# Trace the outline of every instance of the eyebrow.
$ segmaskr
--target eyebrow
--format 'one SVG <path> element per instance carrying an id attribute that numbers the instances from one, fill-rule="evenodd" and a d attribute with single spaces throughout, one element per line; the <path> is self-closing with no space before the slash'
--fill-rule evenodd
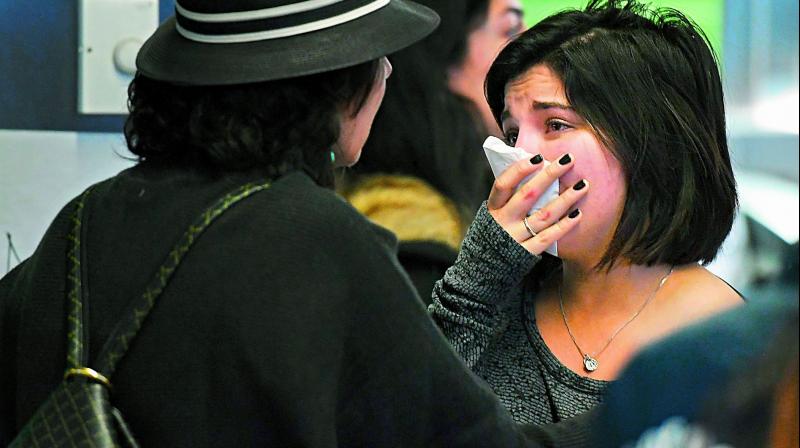
<path id="1" fill-rule="evenodd" d="M 554 108 L 562 109 L 572 111 L 574 111 L 574 108 L 568 105 L 556 102 L 546 102 L 532 101 L 532 108 L 535 110 L 544 110 Z"/>
<path id="2" fill-rule="evenodd" d="M 520 18 L 524 17 L 524 12 L 522 9 L 514 7 L 510 7 L 505 10 L 505 14 L 511 13 L 516 15 L 520 17 Z"/>
<path id="3" fill-rule="evenodd" d="M 538 111 L 543 110 L 554 109 L 552 108 L 566 110 L 574 113 L 574 108 L 568 105 L 556 102 L 542 102 L 533 100 L 532 105 L 532 109 Z M 501 113 L 500 120 L 502 122 L 506 120 L 506 119 L 510 117 L 510 113 L 507 108 Z"/>

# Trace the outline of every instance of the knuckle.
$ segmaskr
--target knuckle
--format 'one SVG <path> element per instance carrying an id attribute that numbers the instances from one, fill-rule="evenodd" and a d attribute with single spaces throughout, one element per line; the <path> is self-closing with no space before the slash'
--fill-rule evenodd
<path id="1" fill-rule="evenodd" d="M 510 190 L 510 187 L 508 182 L 501 178 L 499 178 L 495 180 L 494 185 L 494 189 L 498 191 L 499 192 L 506 192 Z"/>
<path id="2" fill-rule="evenodd" d="M 545 222 L 550 218 L 551 214 L 546 208 L 542 208 L 535 211 L 533 215 L 534 219 L 538 220 L 539 221 Z"/>
<path id="3" fill-rule="evenodd" d="M 553 238 L 550 232 L 545 232 L 537 235 L 537 237 L 540 243 L 545 245 L 548 246 L 552 244 L 553 240 Z"/>
<path id="4" fill-rule="evenodd" d="M 522 186 L 521 191 L 523 195 L 526 200 L 534 200 L 540 195 L 537 189 L 529 183 Z"/>
<path id="5" fill-rule="evenodd" d="M 545 169 L 546 174 L 549 176 L 554 177 L 558 177 L 559 173 L 558 165 L 554 163 L 550 163 Z"/>
<path id="6" fill-rule="evenodd" d="M 568 205 L 569 201 L 563 194 L 558 196 L 557 196 L 552 203 L 553 207 L 557 209 L 557 210 L 561 210 Z"/>

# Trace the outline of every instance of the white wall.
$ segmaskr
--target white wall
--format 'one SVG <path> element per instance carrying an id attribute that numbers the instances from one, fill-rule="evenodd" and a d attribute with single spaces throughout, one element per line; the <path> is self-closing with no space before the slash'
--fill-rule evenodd
<path id="1" fill-rule="evenodd" d="M 0 277 L 6 273 L 7 243 L 6 232 L 11 233 L 14 245 L 21 259 L 28 257 L 35 249 L 50 222 L 64 204 L 91 184 L 111 176 L 134 164 L 123 157 L 129 157 L 122 134 L 0 130 L 0 238 Z M 11 267 L 16 265 L 12 256 Z"/>

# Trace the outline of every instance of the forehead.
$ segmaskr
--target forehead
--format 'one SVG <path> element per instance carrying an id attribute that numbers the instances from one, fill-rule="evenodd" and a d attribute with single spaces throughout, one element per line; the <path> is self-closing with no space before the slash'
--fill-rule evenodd
<path id="1" fill-rule="evenodd" d="M 511 80 L 506 86 L 505 91 L 505 107 L 507 110 L 521 103 L 527 103 L 533 100 L 540 102 L 553 102 L 568 105 L 563 82 L 547 65 L 539 64 L 532 67 L 516 78 Z"/>

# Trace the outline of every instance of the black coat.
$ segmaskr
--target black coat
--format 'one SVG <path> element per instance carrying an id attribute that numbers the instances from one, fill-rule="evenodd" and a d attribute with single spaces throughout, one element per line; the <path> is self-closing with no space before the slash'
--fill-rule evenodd
<path id="1" fill-rule="evenodd" d="M 394 238 L 365 219 L 331 191 L 318 187 L 306 175 L 295 173 L 274 182 L 270 188 L 232 207 L 202 235 L 183 261 L 111 379 L 114 386 L 112 398 L 144 447 L 261 446 L 451 446 L 512 447 L 526 443 L 491 391 L 467 370 L 431 321 L 396 259 Z M 245 176 L 210 178 L 198 173 L 146 166 L 141 164 L 97 185 L 89 200 L 86 217 L 90 344 L 92 361 L 128 302 L 141 293 L 168 252 L 195 217 L 218 198 L 253 178 Z M 62 378 L 65 366 L 65 240 L 72 203 L 58 214 L 33 256 L 0 280 L 0 444 L 9 441 Z"/>

